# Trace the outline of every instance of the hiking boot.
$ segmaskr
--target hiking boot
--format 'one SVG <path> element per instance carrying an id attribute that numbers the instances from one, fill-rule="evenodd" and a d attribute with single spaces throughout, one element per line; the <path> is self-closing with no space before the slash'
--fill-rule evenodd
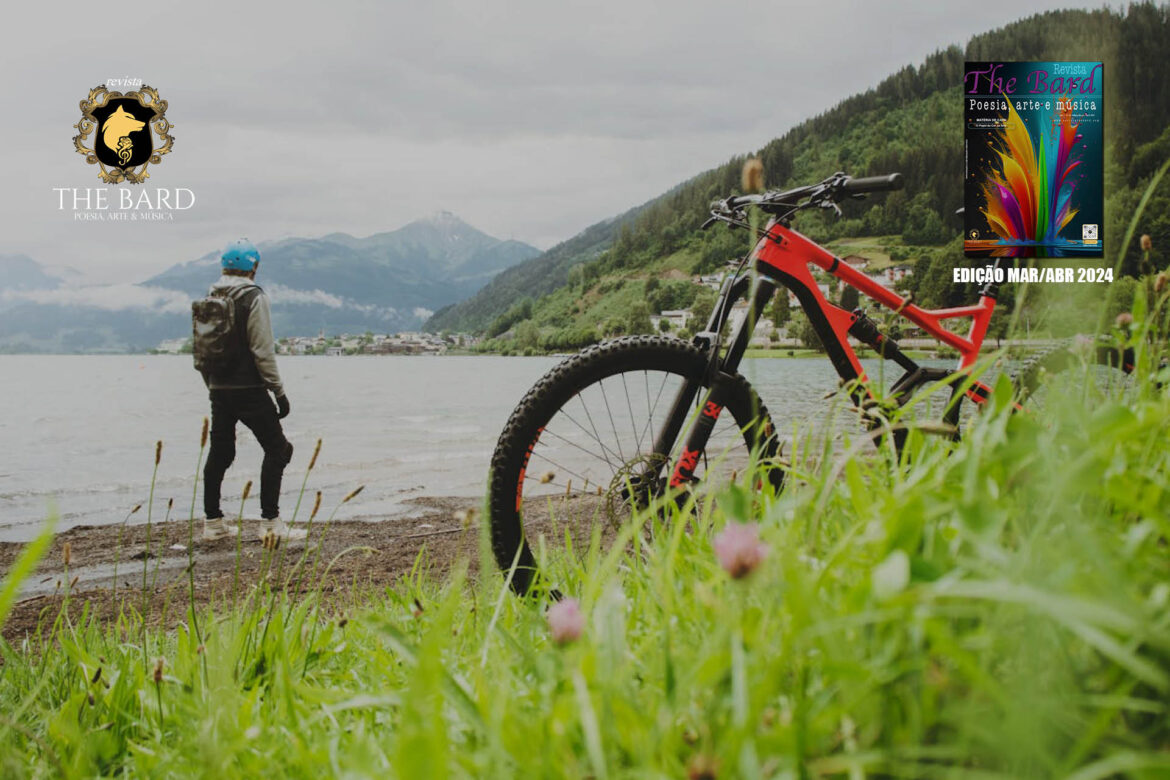
<path id="1" fill-rule="evenodd" d="M 204 522 L 202 538 L 203 541 L 216 541 L 224 538 L 233 537 L 239 534 L 239 529 L 233 526 L 229 526 L 223 516 L 216 518 L 205 518 Z"/>
<path id="2" fill-rule="evenodd" d="M 270 534 L 279 539 L 285 539 L 291 541 L 302 540 L 306 538 L 307 534 L 306 530 L 292 527 L 286 523 L 279 517 L 268 519 L 262 518 L 259 529 L 259 537 L 262 540 Z"/>

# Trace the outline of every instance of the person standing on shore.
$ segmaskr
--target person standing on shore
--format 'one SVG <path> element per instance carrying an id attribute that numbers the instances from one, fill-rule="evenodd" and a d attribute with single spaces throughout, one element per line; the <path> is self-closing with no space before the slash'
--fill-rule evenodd
<path id="1" fill-rule="evenodd" d="M 220 503 L 222 481 L 236 454 L 235 435 L 237 421 L 250 429 L 264 451 L 260 483 L 261 523 L 259 532 L 261 539 L 271 533 L 281 538 L 304 539 L 306 532 L 286 524 L 280 517 L 279 500 L 283 472 L 293 455 L 293 446 L 285 437 L 280 420 L 289 415 L 290 407 L 277 366 L 268 295 L 254 282 L 260 260 L 259 250 L 249 241 L 243 238 L 228 245 L 221 257 L 222 276 L 210 287 L 209 296 L 193 304 L 193 347 L 196 365 L 209 391 L 211 410 L 210 450 L 204 469 L 204 540 L 211 541 L 239 533 L 239 529 L 226 524 Z"/>

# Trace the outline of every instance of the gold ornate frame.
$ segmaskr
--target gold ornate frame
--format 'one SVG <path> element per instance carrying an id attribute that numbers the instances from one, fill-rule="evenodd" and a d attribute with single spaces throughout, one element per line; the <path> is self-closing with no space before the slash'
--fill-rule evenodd
<path id="1" fill-rule="evenodd" d="M 88 97 L 79 103 L 83 118 L 74 126 L 80 133 L 73 138 L 76 151 L 85 156 L 88 164 L 100 166 L 99 178 L 104 182 L 114 184 L 124 181 L 135 184 L 142 184 L 149 176 L 147 169 L 150 164 L 159 164 L 162 156 L 171 150 L 175 139 L 169 132 L 173 126 L 165 116 L 168 103 L 160 98 L 157 90 L 147 85 L 142 85 L 139 90 L 126 93 L 108 91 L 104 84 L 90 90 Z M 155 145 L 148 161 L 135 168 L 107 167 L 98 159 L 94 146 L 86 146 L 86 140 L 97 126 L 98 121 L 93 112 L 115 98 L 133 98 L 141 105 L 155 110 L 155 116 L 149 123 L 150 129 L 159 137 L 159 144 Z"/>

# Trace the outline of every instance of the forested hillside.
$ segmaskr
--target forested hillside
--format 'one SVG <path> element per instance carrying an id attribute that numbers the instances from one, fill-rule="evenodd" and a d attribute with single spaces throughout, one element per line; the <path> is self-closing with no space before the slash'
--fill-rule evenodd
<path id="1" fill-rule="evenodd" d="M 846 203 L 844 219 L 821 213 L 803 213 L 796 226 L 819 241 L 877 236 L 895 261 L 918 261 L 912 283 L 920 301 L 931 306 L 968 296 L 971 292 L 949 282 L 949 268 L 962 260 L 955 210 L 962 205 L 962 107 L 960 86 L 964 60 L 1101 60 L 1105 61 L 1106 153 L 1106 251 L 1113 258 L 1132 212 L 1154 169 L 1170 155 L 1170 86 L 1165 77 L 1165 63 L 1170 57 L 1170 15 L 1166 5 L 1136 4 L 1125 10 L 1059 11 L 1037 15 L 971 38 L 965 49 L 952 45 L 886 78 L 878 86 L 800 124 L 755 152 L 764 164 L 766 186 L 774 188 L 814 182 L 839 169 L 858 176 L 900 171 L 905 175 L 906 189 L 870 200 Z M 468 301 L 438 313 L 428 324 L 432 329 L 453 328 L 500 332 L 530 317 L 547 337 L 569 343 L 588 336 L 588 327 L 604 331 L 606 319 L 622 305 L 613 294 L 652 277 L 669 285 L 671 279 L 716 270 L 745 250 L 745 236 L 720 230 L 698 232 L 711 200 L 739 191 L 743 156 L 689 180 L 650 203 L 603 223 L 504 275 Z M 1163 187 L 1150 203 L 1140 232 L 1152 235 L 1154 247 L 1170 247 L 1170 187 Z M 1136 244 L 1130 247 L 1122 270 L 1136 274 L 1139 254 Z M 645 287 L 621 295 L 631 302 L 647 299 Z M 687 306 L 698 291 L 676 293 L 674 303 Z"/>

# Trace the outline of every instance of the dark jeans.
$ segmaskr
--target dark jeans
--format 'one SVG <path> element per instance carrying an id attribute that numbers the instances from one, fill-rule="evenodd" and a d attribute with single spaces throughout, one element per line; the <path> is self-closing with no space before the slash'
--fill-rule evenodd
<path id="1" fill-rule="evenodd" d="M 220 506 L 221 484 L 225 473 L 233 461 L 236 453 L 235 440 L 236 423 L 241 422 L 250 429 L 264 450 L 260 484 L 261 517 L 265 519 L 279 517 L 279 499 L 283 470 L 292 458 L 293 446 L 285 437 L 273 401 L 264 388 L 245 388 L 241 389 L 210 389 L 211 413 L 210 449 L 204 469 L 204 505 L 206 518 L 216 518 L 224 516 Z"/>

